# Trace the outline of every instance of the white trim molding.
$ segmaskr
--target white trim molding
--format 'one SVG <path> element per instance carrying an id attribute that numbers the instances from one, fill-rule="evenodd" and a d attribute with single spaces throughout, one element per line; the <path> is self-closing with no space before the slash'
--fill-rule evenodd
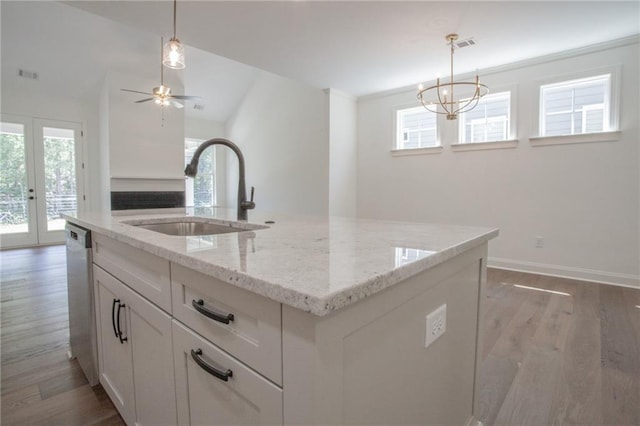
<path id="1" fill-rule="evenodd" d="M 397 156 L 411 156 L 418 155 L 437 154 L 441 153 L 443 149 L 443 146 L 439 146 L 418 148 L 402 149 L 394 149 L 390 151 L 392 156 L 396 157 Z"/>
<path id="2" fill-rule="evenodd" d="M 516 148 L 518 145 L 518 140 L 507 140 L 503 141 L 490 141 L 486 142 L 464 143 L 458 143 L 450 145 L 452 151 L 457 152 L 471 151 L 486 150 L 501 149 Z"/>
<path id="3" fill-rule="evenodd" d="M 607 142 L 614 142 L 619 140 L 621 136 L 621 131 L 612 131 L 608 132 L 601 132 L 558 136 L 545 136 L 529 137 L 529 139 L 531 146 L 547 146 L 582 143 Z"/>
<path id="4" fill-rule="evenodd" d="M 488 257 L 488 267 L 492 268 L 532 273 L 542 275 L 566 278 L 584 281 L 600 283 L 632 288 L 640 289 L 640 275 L 623 274 L 611 272 L 553 265 L 531 262 L 521 261 L 510 259 Z"/>
<path id="5" fill-rule="evenodd" d="M 110 179 L 111 187 L 111 191 L 181 191 L 185 191 L 185 184 L 186 176 L 176 177 L 148 176 L 112 176 Z"/>

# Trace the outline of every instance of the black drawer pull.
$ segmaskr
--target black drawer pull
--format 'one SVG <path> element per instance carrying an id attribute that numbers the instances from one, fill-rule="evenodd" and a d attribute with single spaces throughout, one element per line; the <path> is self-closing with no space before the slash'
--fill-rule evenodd
<path id="1" fill-rule="evenodd" d="M 221 380 L 226 382 L 229 378 L 233 376 L 232 370 L 228 369 L 224 372 L 213 367 L 207 363 L 201 358 L 202 350 L 199 348 L 195 350 L 191 349 L 191 355 L 194 361 L 204 370 L 210 374 Z"/>
<path id="2" fill-rule="evenodd" d="M 112 310 L 112 324 L 116 339 L 117 338 L 119 337 L 118 332 L 116 327 L 115 316 L 115 309 L 116 303 L 119 303 L 119 299 L 113 299 Z"/>
<path id="3" fill-rule="evenodd" d="M 192 306 L 200 313 L 214 320 L 228 325 L 230 321 L 234 321 L 234 316 L 232 313 L 226 314 L 228 315 L 221 314 L 204 307 L 204 301 L 201 299 L 197 300 L 192 300 Z"/>
<path id="4" fill-rule="evenodd" d="M 118 330 L 118 338 L 120 339 L 120 343 L 124 345 L 124 342 L 128 340 L 127 337 L 122 338 L 123 334 L 122 331 L 120 327 L 120 310 L 121 308 L 125 308 L 125 304 L 121 304 L 119 299 L 118 304 L 117 317 L 116 321 Z"/>

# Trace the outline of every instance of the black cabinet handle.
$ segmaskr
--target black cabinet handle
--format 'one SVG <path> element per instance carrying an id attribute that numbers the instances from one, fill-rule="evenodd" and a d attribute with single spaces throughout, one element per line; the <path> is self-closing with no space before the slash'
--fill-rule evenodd
<path id="1" fill-rule="evenodd" d="M 191 355 L 194 361 L 204 370 L 210 374 L 221 380 L 226 382 L 229 378 L 233 376 L 232 370 L 228 369 L 226 371 L 222 371 L 215 368 L 207 363 L 201 358 L 203 351 L 199 348 L 195 350 L 191 349 Z"/>
<path id="2" fill-rule="evenodd" d="M 115 335 L 116 339 L 117 338 L 119 337 L 118 332 L 116 327 L 115 316 L 115 309 L 116 303 L 119 303 L 119 299 L 113 299 L 112 310 L 112 325 Z"/>
<path id="3" fill-rule="evenodd" d="M 118 338 L 120 339 L 120 343 L 124 345 L 124 342 L 128 340 L 127 337 L 122 337 L 123 334 L 120 328 L 120 312 L 121 308 L 125 308 L 125 304 L 121 304 L 119 299 L 118 301 L 117 320 L 116 319 L 118 331 Z"/>
<path id="4" fill-rule="evenodd" d="M 229 325 L 230 321 L 234 321 L 234 314 L 230 313 L 226 315 L 225 314 L 221 314 L 204 307 L 204 301 L 201 299 L 197 300 L 192 300 L 192 306 L 200 313 L 214 320 Z"/>

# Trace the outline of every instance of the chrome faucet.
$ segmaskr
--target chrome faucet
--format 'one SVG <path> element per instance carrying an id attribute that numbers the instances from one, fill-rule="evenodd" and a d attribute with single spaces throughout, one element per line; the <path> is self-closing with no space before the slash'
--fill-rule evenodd
<path id="1" fill-rule="evenodd" d="M 238 202 L 237 209 L 237 220 L 248 220 L 247 210 L 256 208 L 253 201 L 254 195 L 254 187 L 251 188 L 251 198 L 248 202 L 246 198 L 245 169 L 245 164 L 243 155 L 239 147 L 229 140 L 224 138 L 215 138 L 203 142 L 195 151 L 191 161 L 186 167 L 184 172 L 186 176 L 194 178 L 197 174 L 199 159 L 203 151 L 211 145 L 223 145 L 229 147 L 235 153 L 238 158 L 239 164 Z"/>

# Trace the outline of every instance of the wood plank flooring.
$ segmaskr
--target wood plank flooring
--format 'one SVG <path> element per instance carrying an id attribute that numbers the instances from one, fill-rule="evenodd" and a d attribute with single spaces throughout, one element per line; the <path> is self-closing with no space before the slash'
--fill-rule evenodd
<path id="1" fill-rule="evenodd" d="M 483 332 L 484 347 L 480 381 L 479 418 L 485 425 L 535 426 L 544 425 L 640 425 L 640 290 L 506 271 L 489 269 L 485 298 Z M 87 383 L 76 361 L 67 359 L 68 330 L 65 251 L 63 246 L 0 251 L 1 367 L 1 425 L 120 425 L 124 423 L 100 386 L 92 389 Z"/>
<path id="2" fill-rule="evenodd" d="M 640 290 L 537 275 L 489 269 L 485 299 L 483 360 L 480 379 L 481 391 L 479 397 L 480 408 L 479 419 L 486 425 L 640 425 Z"/>
<path id="3" fill-rule="evenodd" d="M 0 376 L 1 409 L 0 421 L 1 425 L 125 425 L 101 386 L 90 387 L 76 360 L 69 360 L 67 355 L 69 338 L 66 273 L 66 255 L 64 245 L 37 248 L 0 251 L 0 309 L 1 313 L 0 340 L 1 365 Z"/>

